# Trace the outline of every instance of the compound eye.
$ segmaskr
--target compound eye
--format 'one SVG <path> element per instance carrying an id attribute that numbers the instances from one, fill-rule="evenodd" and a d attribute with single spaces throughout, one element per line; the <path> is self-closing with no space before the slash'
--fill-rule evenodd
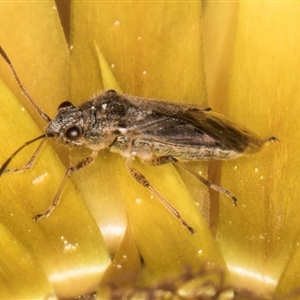
<path id="1" fill-rule="evenodd" d="M 70 108 L 74 108 L 74 106 L 71 102 L 67 101 L 62 102 L 59 106 L 58 109 L 58 110 L 64 108 L 62 109 Z"/>
<path id="2" fill-rule="evenodd" d="M 74 125 L 70 127 L 65 130 L 64 134 L 66 138 L 72 141 L 75 141 L 79 139 L 82 135 L 82 130 L 79 126 L 75 125 Z"/>
<path id="3" fill-rule="evenodd" d="M 110 90 L 108 90 L 107 93 L 117 94 L 116 93 L 116 91 L 112 89 Z"/>

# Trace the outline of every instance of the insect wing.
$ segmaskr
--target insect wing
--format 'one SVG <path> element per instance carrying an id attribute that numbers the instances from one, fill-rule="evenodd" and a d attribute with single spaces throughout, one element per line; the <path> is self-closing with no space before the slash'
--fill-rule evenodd
<path id="1" fill-rule="evenodd" d="M 243 126 L 242 125 L 231 120 L 219 113 L 211 110 L 206 112 L 192 110 L 188 110 L 181 114 L 180 113 L 180 117 L 189 122 L 195 125 L 198 130 L 202 131 L 211 137 L 216 141 L 218 141 L 218 146 L 223 149 L 226 149 L 234 151 L 245 154 L 255 153 L 261 150 L 262 146 L 264 145 L 264 141 L 260 137 Z"/>
<path id="2" fill-rule="evenodd" d="M 157 142 L 161 144 L 170 146 L 168 151 L 172 151 L 172 144 L 175 152 L 180 150 L 180 148 L 189 147 L 193 148 L 192 153 L 194 160 L 197 155 L 194 152 L 197 147 L 200 149 L 207 148 L 210 157 L 205 157 L 205 154 L 199 154 L 198 159 L 205 159 L 213 158 L 218 159 L 234 158 L 240 155 L 248 153 L 254 153 L 260 151 L 264 143 L 262 139 L 254 133 L 250 131 L 243 126 L 230 120 L 221 114 L 213 111 L 208 107 L 147 99 L 130 96 L 126 96 L 126 100 L 141 110 L 152 111 L 144 119 L 137 122 L 129 124 L 128 133 L 131 137 L 136 137 L 136 140 L 140 139 L 141 145 L 144 141 L 153 142 Z M 218 157 L 218 149 L 227 151 Z M 188 149 L 184 156 L 188 159 Z M 169 154 L 176 156 L 174 152 Z"/>
<path id="3" fill-rule="evenodd" d="M 155 113 L 159 114 L 173 117 L 178 115 L 179 114 L 189 110 L 193 111 L 193 110 L 202 112 L 209 111 L 212 109 L 208 107 L 189 104 L 180 103 L 171 101 L 159 100 L 157 100 L 149 98 L 145 98 L 134 96 L 128 95 L 124 95 L 124 99 L 130 103 L 138 108 L 146 111 L 150 110 Z"/>
<path id="4" fill-rule="evenodd" d="M 142 139 L 161 143 L 166 145 L 170 145 L 181 147 L 196 147 L 207 146 L 211 145 L 216 142 L 211 138 L 209 136 L 205 135 L 203 131 L 197 129 L 195 125 L 181 118 L 175 117 L 171 117 L 154 113 L 152 115 L 148 116 L 141 122 L 132 126 L 132 131 L 127 131 L 130 135 L 137 139 Z"/>

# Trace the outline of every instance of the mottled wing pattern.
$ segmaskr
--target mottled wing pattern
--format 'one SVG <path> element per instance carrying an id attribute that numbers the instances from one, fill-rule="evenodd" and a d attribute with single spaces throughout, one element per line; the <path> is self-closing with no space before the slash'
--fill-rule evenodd
<path id="1" fill-rule="evenodd" d="M 194 105 L 184 104 L 173 102 L 152 100 L 136 97 L 132 100 L 131 96 L 127 96 L 132 105 L 136 105 L 140 109 L 151 110 L 151 114 L 137 124 L 130 124 L 132 134 L 156 141 L 168 144 L 173 144 L 185 146 L 190 146 L 216 148 L 235 151 L 239 153 L 254 153 L 259 151 L 262 147 L 264 143 L 256 134 L 250 131 L 243 126 L 230 120 L 221 114 L 213 111 L 208 107 Z"/>

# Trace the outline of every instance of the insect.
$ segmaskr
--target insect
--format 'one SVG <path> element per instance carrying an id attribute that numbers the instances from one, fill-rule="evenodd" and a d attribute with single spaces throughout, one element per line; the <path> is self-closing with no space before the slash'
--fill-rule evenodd
<path id="1" fill-rule="evenodd" d="M 132 160 L 135 156 L 147 164 L 156 165 L 171 163 L 178 165 L 209 187 L 224 194 L 233 200 L 233 205 L 237 205 L 237 199 L 232 193 L 202 177 L 183 163 L 185 161 L 210 160 L 214 159 L 223 160 L 233 159 L 245 154 L 251 154 L 260 151 L 266 143 L 278 141 L 274 136 L 264 140 L 249 130 L 207 107 L 148 99 L 135 96 L 119 94 L 113 90 L 109 90 L 77 107 L 68 102 L 61 103 L 53 120 L 40 109 L 22 85 L 12 64 L 5 52 L 0 45 L 0 54 L 7 63 L 24 95 L 43 119 L 48 123 L 44 134 L 25 143 L 12 154 L 2 165 L 0 169 L 0 176 L 4 173 L 25 171 L 32 167 L 46 139 L 53 139 L 64 144 L 85 147 L 91 149 L 91 154 L 68 168 L 50 206 L 43 212 L 32 218 L 37 221 L 50 215 L 58 204 L 65 184 L 68 178 L 73 172 L 89 165 L 95 160 L 100 150 L 108 148 L 113 152 L 121 154 L 125 159 L 127 168 L 134 179 L 151 191 L 174 216 L 193 234 L 194 230 L 179 213 L 150 183 L 137 169 L 132 166 Z M 41 139 L 38 147 L 30 159 L 23 167 L 16 169 L 8 169 L 7 167 L 11 161 L 24 147 Z"/>

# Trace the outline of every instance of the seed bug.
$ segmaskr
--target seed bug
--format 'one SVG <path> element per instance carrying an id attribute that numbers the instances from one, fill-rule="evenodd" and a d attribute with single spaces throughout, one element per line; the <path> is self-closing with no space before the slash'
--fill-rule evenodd
<path id="1" fill-rule="evenodd" d="M 12 154 L 3 164 L 0 169 L 0 176 L 4 173 L 25 171 L 32 167 L 46 139 L 53 139 L 64 144 L 89 148 L 93 153 L 68 168 L 50 206 L 42 213 L 36 215 L 33 219 L 37 221 L 50 215 L 59 203 L 61 194 L 68 177 L 74 172 L 94 162 L 100 150 L 108 148 L 113 152 L 121 154 L 125 159 L 127 168 L 134 179 L 152 192 L 161 202 L 191 233 L 195 232 L 179 213 L 150 183 L 139 171 L 132 166 L 132 159 L 136 157 L 151 165 L 160 165 L 168 163 L 172 163 L 184 169 L 207 186 L 230 197 L 233 203 L 237 206 L 237 199 L 232 193 L 202 177 L 183 163 L 187 161 L 210 160 L 226 160 L 233 159 L 245 154 L 251 154 L 260 151 L 266 143 L 278 141 L 274 136 L 264 140 L 249 130 L 207 107 L 143 98 L 135 96 L 119 94 L 111 89 L 77 107 L 68 101 L 61 103 L 53 120 L 40 109 L 23 86 L 11 62 L 0 45 L 0 54 L 7 63 L 24 95 L 43 119 L 48 123 L 44 134 L 25 143 Z M 42 140 L 30 159 L 23 167 L 16 169 L 6 169 L 10 162 L 22 149 L 38 140 Z"/>

